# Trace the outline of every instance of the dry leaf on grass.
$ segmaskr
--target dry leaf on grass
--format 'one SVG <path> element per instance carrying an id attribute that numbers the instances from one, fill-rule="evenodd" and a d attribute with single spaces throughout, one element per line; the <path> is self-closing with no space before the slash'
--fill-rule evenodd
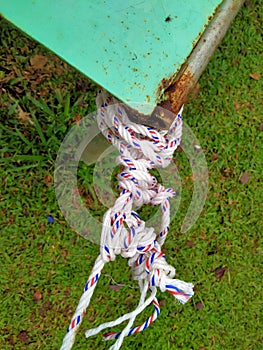
<path id="1" fill-rule="evenodd" d="M 43 298 L 43 297 L 40 291 L 38 290 L 34 293 L 33 298 L 34 302 L 37 303 Z"/>
<path id="2" fill-rule="evenodd" d="M 166 301 L 167 300 L 163 299 L 161 301 L 160 299 L 159 305 L 162 307 L 166 305 Z"/>
<path id="3" fill-rule="evenodd" d="M 199 311 L 199 310 L 203 309 L 204 305 L 202 302 L 198 302 L 195 306 L 195 309 Z"/>
<path id="4" fill-rule="evenodd" d="M 215 277 L 218 278 L 222 278 L 224 275 L 227 269 L 226 267 L 220 267 L 216 269 L 215 272 Z"/>
<path id="5" fill-rule="evenodd" d="M 23 124 L 27 124 L 34 125 L 34 123 L 30 116 L 30 113 L 23 111 L 21 107 L 18 104 L 17 109 L 18 110 L 17 119 Z"/>
<path id="6" fill-rule="evenodd" d="M 246 173 L 242 173 L 242 174 L 239 180 L 240 183 L 244 184 L 249 180 L 250 176 Z"/>
<path id="7" fill-rule="evenodd" d="M 215 153 L 211 155 L 211 162 L 212 162 L 218 159 L 219 155 Z"/>
<path id="8" fill-rule="evenodd" d="M 35 69 L 42 69 L 46 64 L 48 60 L 47 57 L 44 56 L 39 54 L 37 54 L 31 58 L 30 61 L 31 66 Z"/>
<path id="9" fill-rule="evenodd" d="M 250 78 L 251 78 L 258 81 L 260 78 L 260 74 L 255 72 L 256 73 L 250 73 Z"/>
<path id="10" fill-rule="evenodd" d="M 18 336 L 18 338 L 21 342 L 26 343 L 28 342 L 29 338 L 28 332 L 23 330 L 23 331 L 20 332 Z"/>
<path id="11" fill-rule="evenodd" d="M 51 184 L 53 179 L 52 176 L 53 175 L 48 174 L 45 178 L 45 183 L 47 187 L 50 187 Z"/>
<path id="12" fill-rule="evenodd" d="M 187 240 L 186 245 L 191 248 L 195 246 L 194 242 L 191 240 Z"/>
<path id="13" fill-rule="evenodd" d="M 115 285 L 109 285 L 109 289 L 116 291 L 120 290 L 123 286 L 123 284 L 117 284 Z"/>

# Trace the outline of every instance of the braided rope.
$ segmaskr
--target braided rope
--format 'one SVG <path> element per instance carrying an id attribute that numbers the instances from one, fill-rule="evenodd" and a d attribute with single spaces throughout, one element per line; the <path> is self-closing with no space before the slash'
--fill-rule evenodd
<path id="1" fill-rule="evenodd" d="M 141 296 L 138 306 L 134 311 L 123 316 L 112 322 L 105 323 L 94 329 L 89 330 L 84 334 L 89 337 L 98 333 L 104 329 L 118 325 L 123 322 L 129 320 L 122 332 L 109 332 L 103 335 L 105 340 L 118 339 L 110 350 L 117 350 L 121 347 L 124 337 L 141 331 L 149 327 L 156 319 L 160 312 L 160 306 L 156 297 L 157 287 L 163 292 L 167 291 L 182 303 L 186 303 L 193 294 L 193 284 L 174 279 L 175 270 L 172 266 L 167 264 L 165 255 L 161 250 L 169 229 L 170 219 L 170 199 L 175 196 L 175 191 L 170 188 L 165 189 L 149 171 L 156 167 L 166 167 L 171 162 L 173 154 L 180 142 L 182 133 L 182 119 L 180 111 L 167 134 L 159 132 L 150 127 L 136 124 L 130 121 L 120 103 L 102 91 L 97 98 L 97 104 L 99 111 L 97 118 L 99 127 L 104 136 L 119 150 L 120 154 L 117 159 L 117 164 L 121 165 L 121 171 L 118 177 L 118 188 L 121 192 L 114 205 L 104 214 L 101 236 L 100 253 L 96 261 L 76 310 L 72 318 L 60 350 L 68 350 L 72 348 L 77 331 L 81 323 L 105 263 L 113 261 L 118 254 L 128 259 L 128 264 L 132 270 L 134 279 L 139 281 Z M 156 234 L 152 227 L 146 227 L 145 223 L 134 210 L 144 204 L 160 205 L 162 215 L 160 232 Z M 132 327 L 136 316 L 150 304 L 154 305 L 154 313 L 140 326 Z M 151 295 L 146 299 L 148 290 Z"/>

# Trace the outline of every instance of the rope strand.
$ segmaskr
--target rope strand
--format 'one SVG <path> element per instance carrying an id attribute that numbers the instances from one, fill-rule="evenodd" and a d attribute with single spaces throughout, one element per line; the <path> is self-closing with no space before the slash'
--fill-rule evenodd
<path id="1" fill-rule="evenodd" d="M 121 332 L 109 332 L 103 335 L 105 340 L 118 339 L 109 350 L 119 350 L 124 338 L 148 328 L 160 314 L 160 306 L 156 296 L 158 286 L 162 292 L 166 291 L 175 297 L 181 303 L 186 303 L 193 294 L 193 284 L 174 279 L 175 270 L 172 266 L 167 264 L 165 255 L 161 250 L 168 233 L 170 221 L 170 199 L 175 196 L 175 191 L 170 188 L 165 189 L 149 171 L 156 167 L 166 167 L 171 162 L 173 154 L 180 142 L 182 133 L 182 119 L 180 111 L 170 129 L 166 134 L 157 131 L 150 127 L 136 124 L 130 121 L 120 103 L 102 91 L 97 98 L 97 106 L 99 110 L 97 117 L 99 127 L 104 136 L 119 150 L 120 154 L 115 162 L 121 166 L 121 171 L 118 177 L 118 188 L 120 193 L 113 207 L 109 208 L 104 216 L 101 234 L 100 252 L 86 285 L 78 306 L 72 318 L 62 345 L 61 350 L 70 350 L 73 346 L 76 333 L 81 323 L 105 263 L 115 260 L 116 254 L 128 259 L 128 264 L 132 270 L 134 279 L 138 281 L 141 293 L 141 297 L 137 308 L 132 312 L 120 317 L 114 321 L 105 323 L 96 328 L 88 330 L 85 334 L 87 338 L 98 333 L 102 330 L 118 325 L 125 321 L 129 322 Z M 155 233 L 153 227 L 146 227 L 145 223 L 134 210 L 144 204 L 156 206 L 160 204 L 162 217 L 160 232 Z M 133 327 L 136 316 L 144 310 L 151 303 L 154 307 L 154 312 L 142 325 Z M 146 299 L 148 291 L 151 295 Z"/>

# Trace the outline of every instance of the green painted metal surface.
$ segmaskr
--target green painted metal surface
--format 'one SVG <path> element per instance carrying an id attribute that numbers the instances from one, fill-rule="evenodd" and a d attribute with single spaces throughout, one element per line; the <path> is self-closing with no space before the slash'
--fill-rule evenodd
<path id="1" fill-rule="evenodd" d="M 114 0 L 109 1 L 95 0 L 0 0 L 0 11 L 2 15 L 35 39 L 43 44 L 121 100 L 128 104 L 135 102 L 143 104 L 148 103 L 156 105 L 163 91 L 161 83 L 163 79 L 169 79 L 176 74 L 191 52 L 221 1 L 215 0 Z M 144 113 L 150 112 L 144 109 Z"/>

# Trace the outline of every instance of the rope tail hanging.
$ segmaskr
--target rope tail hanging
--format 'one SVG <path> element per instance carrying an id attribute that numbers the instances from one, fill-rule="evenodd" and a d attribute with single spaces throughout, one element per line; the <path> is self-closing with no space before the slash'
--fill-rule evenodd
<path id="1" fill-rule="evenodd" d="M 171 188 L 164 188 L 148 170 L 158 167 L 165 167 L 170 164 L 174 152 L 180 142 L 182 133 L 182 123 L 181 110 L 175 119 L 168 132 L 159 132 L 150 127 L 136 124 L 129 120 L 121 104 L 112 97 L 108 96 L 104 91 L 97 96 L 98 117 L 98 125 L 104 136 L 119 150 L 120 154 L 117 159 L 117 164 L 121 165 L 121 171 L 118 177 L 118 188 L 120 193 L 113 207 L 109 208 L 104 216 L 101 235 L 100 253 L 96 261 L 76 310 L 72 318 L 60 350 L 68 350 L 72 348 L 77 331 L 81 323 L 105 263 L 115 260 L 117 253 L 128 259 L 128 265 L 131 267 L 134 279 L 138 281 L 141 294 L 139 304 L 135 310 L 111 322 L 105 323 L 96 328 L 88 330 L 85 334 L 87 338 L 98 333 L 104 329 L 118 325 L 125 321 L 129 321 L 126 326 L 121 332 L 109 332 L 103 335 L 105 340 L 117 339 L 114 345 L 109 350 L 119 350 L 125 337 L 139 332 L 150 326 L 160 314 L 160 306 L 156 297 L 157 287 L 163 292 L 167 291 L 183 304 L 193 295 L 193 284 L 174 279 L 175 269 L 167 263 L 165 255 L 161 250 L 169 230 L 170 218 L 170 199 L 175 196 L 175 191 Z M 135 210 L 143 204 L 160 205 L 162 214 L 160 232 L 155 233 L 153 227 L 147 227 Z M 144 310 L 151 303 L 154 308 L 154 312 L 144 323 L 138 326 L 133 326 L 136 316 Z"/>

